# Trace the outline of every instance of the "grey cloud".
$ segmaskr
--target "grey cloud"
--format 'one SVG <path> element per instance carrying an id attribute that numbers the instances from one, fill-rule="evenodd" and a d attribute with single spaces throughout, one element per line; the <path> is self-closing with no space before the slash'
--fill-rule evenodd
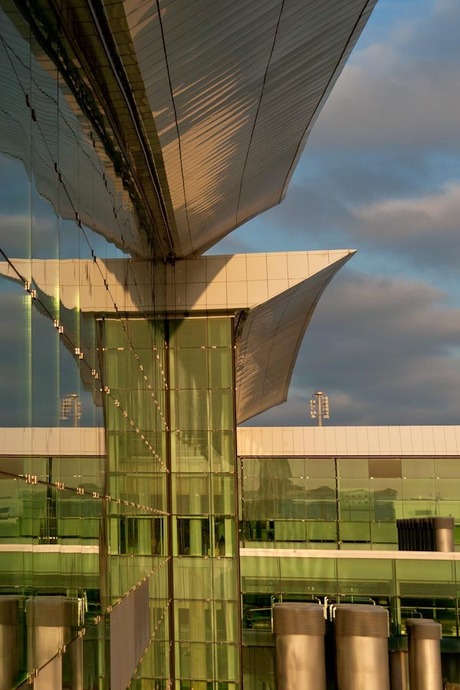
<path id="1" fill-rule="evenodd" d="M 315 388 L 329 392 L 333 424 L 406 424 L 459 423 L 460 408 L 460 309 L 448 305 L 458 296 L 460 192 L 459 174 L 460 50 L 460 3 L 456 0 L 438 0 L 434 3 L 421 3 L 425 13 L 417 11 L 418 3 L 413 3 L 413 14 L 404 20 L 394 19 L 392 32 L 380 28 L 381 43 L 368 41 L 368 47 L 355 54 L 336 86 L 315 127 L 284 204 L 261 217 L 254 232 L 264 236 L 266 248 L 271 245 L 271 236 L 287 235 L 286 248 L 356 247 L 359 253 L 351 265 L 340 274 L 322 297 L 298 358 L 287 403 L 252 420 L 252 424 L 308 424 L 307 403 Z M 429 281 L 452 291 L 448 294 L 430 286 Z M 360 266 L 370 274 L 365 276 L 351 272 Z M 394 2 L 393 12 L 397 14 L 399 4 Z M 408 279 L 418 273 L 419 281 Z"/>
<path id="2" fill-rule="evenodd" d="M 436 0 L 433 4 L 433 12 L 427 16 L 423 14 L 414 14 L 412 20 L 407 23 L 401 32 L 396 34 L 396 40 L 402 51 L 416 55 L 426 63 L 433 64 L 432 59 L 434 54 L 437 64 L 452 64 L 460 59 L 460 44 L 458 40 L 458 27 L 460 23 L 460 6 L 457 0 Z"/>
<path id="3" fill-rule="evenodd" d="M 252 420 L 251 424 L 307 424 L 306 408 L 309 397 L 317 389 L 325 390 L 330 396 L 332 424 L 417 424 L 458 423 L 460 408 L 458 393 L 460 385 L 460 309 L 447 307 L 445 294 L 421 282 L 372 278 L 348 272 L 337 278 L 323 297 L 305 339 L 294 374 L 288 403 Z"/>
<path id="4" fill-rule="evenodd" d="M 432 270 L 437 268 L 443 273 L 448 266 L 457 268 L 460 261 L 460 246 L 458 239 L 460 228 L 460 183 L 449 183 L 439 190 L 423 196 L 393 199 L 381 202 L 358 205 L 352 210 L 350 220 L 353 221 L 351 235 L 358 243 L 364 242 L 367 246 L 406 256 L 412 264 L 428 267 Z"/>
<path id="5" fill-rule="evenodd" d="M 458 34 L 460 26 L 460 6 L 457 0 L 438 0 L 432 13 L 425 15 L 414 14 L 411 19 L 400 23 L 379 45 L 375 43 L 363 50 L 357 51 L 339 79 L 319 119 L 310 142 L 310 150 L 383 151 L 387 149 L 413 151 L 421 147 L 432 147 L 439 151 L 459 150 L 458 117 L 460 102 L 460 74 L 458 68 L 460 49 Z"/>
<path id="6" fill-rule="evenodd" d="M 405 77 L 399 73 L 397 64 L 392 75 L 382 75 L 377 79 L 371 71 L 355 65 L 345 70 L 318 121 L 317 130 L 310 143 L 311 150 L 339 150 L 376 152 L 384 151 L 388 148 L 410 151 L 429 146 L 441 151 L 459 150 L 458 135 L 458 113 L 460 105 L 460 75 L 457 71 L 440 76 L 421 73 Z"/>

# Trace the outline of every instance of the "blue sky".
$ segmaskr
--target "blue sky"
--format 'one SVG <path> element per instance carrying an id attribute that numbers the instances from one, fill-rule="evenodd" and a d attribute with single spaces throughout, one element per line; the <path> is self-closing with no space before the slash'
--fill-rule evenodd
<path id="1" fill-rule="evenodd" d="M 330 394 L 331 424 L 454 424 L 460 420 L 460 104 L 460 2 L 453 0 L 380 0 L 317 122 L 283 203 L 243 226 L 212 250 L 217 253 L 256 251 L 356 248 L 359 252 L 342 270 L 322 297 L 299 354 L 287 403 L 252 420 L 253 424 L 309 424 L 308 401 L 313 391 L 319 388 Z"/>

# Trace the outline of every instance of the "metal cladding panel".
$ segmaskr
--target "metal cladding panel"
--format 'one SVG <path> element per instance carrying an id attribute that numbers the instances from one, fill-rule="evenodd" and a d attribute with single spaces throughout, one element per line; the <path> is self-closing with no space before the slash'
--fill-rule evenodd
<path id="1" fill-rule="evenodd" d="M 295 286 L 250 310 L 237 338 L 236 347 L 236 407 L 237 423 L 239 424 L 264 411 L 285 401 L 287 394 L 297 354 L 304 334 L 321 294 L 335 274 L 352 254 L 346 256 L 331 264 Z"/>
<path id="2" fill-rule="evenodd" d="M 372 10 L 376 0 L 269 0 L 257 3 L 247 0 L 233 2 L 201 0 L 168 0 L 155 4 L 148 0 L 125 0 L 124 7 L 131 39 L 156 127 L 177 226 L 175 253 L 180 257 L 202 252 L 248 219 L 281 201 L 291 174 L 305 143 L 309 131 Z"/>
<path id="3" fill-rule="evenodd" d="M 110 614 L 110 656 L 111 690 L 126 690 L 133 676 L 141 658 L 149 642 L 150 637 L 149 614 L 149 584 L 148 579 L 127 596 L 118 604 L 114 606 Z"/>

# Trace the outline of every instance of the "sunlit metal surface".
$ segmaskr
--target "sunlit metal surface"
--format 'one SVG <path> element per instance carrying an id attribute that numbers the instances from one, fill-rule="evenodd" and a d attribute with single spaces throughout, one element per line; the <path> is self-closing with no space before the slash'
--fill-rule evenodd
<path id="1" fill-rule="evenodd" d="M 325 620 L 322 607 L 317 604 L 297 602 L 293 603 L 278 603 L 273 606 L 273 631 L 275 635 L 277 690 L 296 690 L 300 687 L 304 690 L 326 690 L 325 645 L 324 641 L 325 631 Z"/>
<path id="2" fill-rule="evenodd" d="M 441 625 L 430 619 L 413 618 L 406 621 L 409 640 L 409 678 L 411 690 L 442 690 L 443 686 L 442 676 L 440 643 L 441 635 Z"/>
<path id="3" fill-rule="evenodd" d="M 174 251 L 178 257 L 201 252 L 253 216 L 281 201 L 294 168 L 313 124 L 377 0 L 271 0 L 261 3 L 243 0 L 237 2 L 172 0 L 154 3 L 149 0 L 105 2 L 108 19 L 129 78 L 138 79 L 138 66 L 157 131 L 160 151 L 152 146 L 158 169 L 165 169 L 177 228 Z M 139 83 L 133 83 L 134 94 Z"/>
<path id="4" fill-rule="evenodd" d="M 334 625 L 336 648 L 336 669 L 338 690 L 390 690 L 389 676 L 388 638 L 389 634 L 389 616 L 387 610 L 379 606 L 356 604 L 339 604 L 334 609 Z"/>
<path id="5" fill-rule="evenodd" d="M 34 681 L 34 689 L 39 690 L 50 690 L 50 688 L 62 688 L 63 678 L 63 666 L 62 647 L 71 641 L 72 635 L 79 623 L 78 600 L 60 596 L 39 596 L 27 599 L 26 614 L 28 641 L 28 668 L 41 669 Z M 81 678 L 81 669 L 76 668 L 72 670 L 72 675 L 77 678 Z M 81 656 L 74 661 L 83 661 Z M 82 686 L 76 685 L 77 690 Z"/>
<path id="6" fill-rule="evenodd" d="M 237 339 L 236 381 L 237 391 L 236 405 L 237 415 L 237 423 L 241 423 L 254 416 L 286 400 L 293 369 L 302 339 L 321 294 L 335 274 L 351 256 L 353 252 L 345 252 L 338 258 L 336 254 L 329 264 L 299 284 L 276 296 L 251 310 L 243 324 Z"/>
<path id="7" fill-rule="evenodd" d="M 236 348 L 237 423 L 241 422 L 285 400 L 300 343 L 322 293 L 335 274 L 353 254 L 354 250 L 336 250 L 328 252 L 306 252 L 196 257 L 168 265 L 159 264 L 163 270 L 153 271 L 151 261 L 118 259 L 102 261 L 69 261 L 12 259 L 10 263 L 0 262 L 0 274 L 16 282 L 26 279 L 36 288 L 37 298 L 34 303 L 43 313 L 51 314 L 51 302 L 59 280 L 60 320 L 66 335 L 74 329 L 72 311 L 78 308 L 86 319 L 80 319 L 80 344 L 92 367 L 96 367 L 92 339 L 91 318 L 94 313 L 112 313 L 115 305 L 125 313 L 182 314 L 202 311 L 235 315 L 237 323 Z M 80 370 L 85 384 L 91 385 L 91 368 Z"/>
<path id="8" fill-rule="evenodd" d="M 37 189 L 65 217 L 72 217 L 78 207 L 79 220 L 135 256 L 175 259 L 201 253 L 242 223 L 281 201 L 312 126 L 373 9 L 376 0 L 272 0 L 265 3 L 173 0 L 154 3 L 149 0 L 103 0 L 103 8 L 89 3 L 67 5 L 64 13 L 57 0 L 17 0 L 37 39 L 32 57 L 34 80 L 28 84 L 26 76 L 16 95 L 6 91 L 8 104 L 2 128 L 12 133 L 9 155 L 26 160 L 31 130 L 43 137 L 34 141 L 39 153 L 34 162 Z M 2 64 L 8 67 L 12 60 L 20 78 L 29 63 L 25 41 L 12 31 L 3 46 L 6 52 Z M 63 76 L 58 97 L 52 89 L 57 68 L 38 46 L 51 46 Z M 94 208 L 83 211 L 74 199 L 83 195 L 87 201 L 93 195 Z M 56 178 L 64 187 L 56 201 Z M 83 124 L 82 112 L 89 117 L 90 126 Z M 87 189 L 78 189 L 75 172 L 79 180 Z M 76 156 L 76 144 L 86 155 Z M 110 166 L 103 160 L 106 152 L 111 159 Z M 16 11 L 18 27 L 23 22 Z"/>

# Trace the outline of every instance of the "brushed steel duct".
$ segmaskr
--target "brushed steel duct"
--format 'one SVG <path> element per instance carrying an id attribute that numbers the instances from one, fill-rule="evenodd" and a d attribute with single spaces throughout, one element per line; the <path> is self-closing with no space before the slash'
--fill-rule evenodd
<path id="1" fill-rule="evenodd" d="M 454 545 L 454 518 L 450 517 L 435 517 L 434 519 L 435 546 L 435 550 L 439 552 L 452 552 L 455 550 Z"/>
<path id="2" fill-rule="evenodd" d="M 0 596 L 0 690 L 8 690 L 15 686 L 15 679 L 18 674 L 20 661 L 19 652 L 20 647 L 19 632 L 19 598 L 12 596 Z"/>
<path id="3" fill-rule="evenodd" d="M 335 628 L 337 686 L 339 690 L 390 690 L 388 653 L 389 619 L 387 610 L 379 606 L 352 604 L 339 604 L 335 608 L 334 630 Z"/>
<path id="4" fill-rule="evenodd" d="M 411 690 L 442 690 L 443 686 L 442 679 L 440 643 L 441 635 L 441 625 L 432 620 L 419 618 L 406 620 L 406 625 L 409 643 L 409 678 Z"/>
<path id="5" fill-rule="evenodd" d="M 390 652 L 390 682 L 391 690 L 409 690 L 408 663 L 408 652 L 404 650 L 395 650 Z"/>
<path id="6" fill-rule="evenodd" d="M 319 604 L 297 603 L 278 603 L 273 606 L 273 627 L 275 635 L 277 690 L 326 690 L 325 654 L 324 647 L 325 623 L 323 609 Z"/>

